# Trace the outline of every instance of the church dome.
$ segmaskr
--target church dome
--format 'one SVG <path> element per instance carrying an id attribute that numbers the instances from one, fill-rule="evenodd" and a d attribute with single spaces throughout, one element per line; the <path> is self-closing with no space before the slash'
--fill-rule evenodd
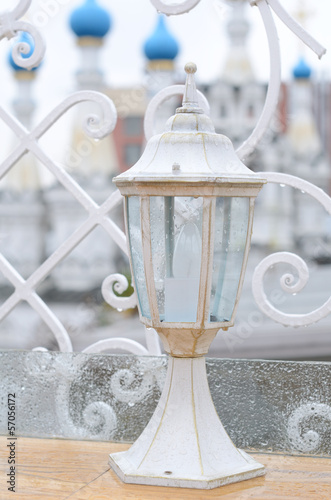
<path id="1" fill-rule="evenodd" d="M 177 55 L 179 51 L 179 47 L 178 43 L 171 33 L 168 30 L 166 25 L 164 16 L 160 15 L 158 19 L 157 25 L 154 31 L 151 36 L 147 39 L 144 45 L 144 51 L 146 56 L 150 61 L 157 60 L 174 60 Z"/>
<path id="2" fill-rule="evenodd" d="M 103 38 L 109 31 L 111 27 L 112 21 L 111 17 L 108 11 L 102 7 L 94 0 L 85 0 L 84 3 L 73 11 L 70 17 L 70 24 L 71 28 L 77 37 L 88 37 Z"/>
<path id="3" fill-rule="evenodd" d="M 312 71 L 310 66 L 308 65 L 303 57 L 300 57 L 300 58 L 293 70 L 293 77 L 296 79 L 306 79 L 310 78 Z"/>
<path id="4" fill-rule="evenodd" d="M 15 42 L 16 44 L 22 42 L 27 43 L 30 47 L 30 51 L 26 54 L 22 54 L 22 59 L 26 59 L 32 55 L 35 46 L 33 38 L 29 34 L 25 32 L 21 32 L 18 41 Z M 14 71 L 34 71 L 39 68 L 36 67 L 31 70 L 28 70 L 16 64 L 13 58 L 12 54 L 12 50 L 10 50 L 9 57 L 9 63 L 11 67 L 12 67 Z"/>

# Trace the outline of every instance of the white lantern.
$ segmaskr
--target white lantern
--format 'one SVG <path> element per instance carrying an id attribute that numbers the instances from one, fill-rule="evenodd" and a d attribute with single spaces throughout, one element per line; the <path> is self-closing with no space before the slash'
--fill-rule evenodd
<path id="1" fill-rule="evenodd" d="M 165 132 L 150 139 L 140 160 L 130 170 L 113 179 L 125 199 L 126 226 L 129 244 L 131 268 L 139 306 L 140 319 L 148 327 L 155 328 L 162 340 L 166 352 L 170 355 L 167 380 L 157 409 L 146 429 L 129 451 L 111 455 L 110 464 L 124 481 L 145 484 L 209 488 L 263 474 L 263 467 L 243 452 L 235 448 L 222 426 L 211 400 L 205 370 L 204 357 L 218 329 L 232 327 L 244 278 L 251 238 L 255 198 L 265 181 L 254 174 L 238 159 L 228 138 L 215 132 L 212 122 L 199 107 L 194 79 L 196 67 L 192 62 L 185 66 L 187 78 L 183 104 L 167 122 Z"/>

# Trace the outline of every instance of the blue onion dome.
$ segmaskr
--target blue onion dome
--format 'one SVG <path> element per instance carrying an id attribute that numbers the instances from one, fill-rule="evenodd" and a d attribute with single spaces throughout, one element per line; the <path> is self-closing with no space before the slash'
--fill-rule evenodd
<path id="1" fill-rule="evenodd" d="M 110 30 L 112 23 L 112 19 L 108 11 L 102 7 L 94 0 L 85 0 L 84 3 L 73 11 L 70 17 L 70 24 L 71 28 L 77 37 L 86 37 L 103 38 Z"/>
<path id="2" fill-rule="evenodd" d="M 22 59 L 26 59 L 32 55 L 34 51 L 35 46 L 34 41 L 31 35 L 26 32 L 21 32 L 19 37 L 18 39 L 14 44 L 14 45 L 22 42 L 27 43 L 30 47 L 30 49 L 27 54 L 22 54 Z M 28 70 L 16 64 L 13 58 L 12 54 L 12 50 L 11 48 L 8 59 L 11 67 L 12 67 L 14 71 L 18 72 L 19 71 L 24 71 L 29 72 L 34 71 L 39 68 L 38 67 L 31 69 L 33 70 Z"/>
<path id="3" fill-rule="evenodd" d="M 300 58 L 296 66 L 294 67 L 293 72 L 293 77 L 296 79 L 306 79 L 310 78 L 312 71 L 311 67 L 308 65 L 303 57 L 300 57 Z"/>
<path id="4" fill-rule="evenodd" d="M 159 15 L 159 16 L 156 28 L 150 37 L 146 41 L 144 45 L 144 51 L 146 56 L 150 61 L 157 60 L 174 60 L 179 52 L 179 46 L 176 40 L 168 30 L 165 22 L 165 18 L 163 15 Z"/>

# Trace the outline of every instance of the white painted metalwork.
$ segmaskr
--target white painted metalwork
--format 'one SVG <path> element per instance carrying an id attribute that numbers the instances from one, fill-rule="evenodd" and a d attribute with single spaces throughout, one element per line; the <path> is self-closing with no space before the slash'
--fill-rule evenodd
<path id="1" fill-rule="evenodd" d="M 211 120 L 199 106 L 194 75 L 197 69 L 195 63 L 186 63 L 186 82 L 182 105 L 166 123 L 163 133 L 153 136 L 148 142 L 142 156 L 132 168 L 113 179 L 125 198 L 126 228 L 130 239 L 131 269 L 139 300 L 140 321 L 156 329 L 169 356 L 167 378 L 158 406 L 145 430 L 128 451 L 110 455 L 109 463 L 122 480 L 130 483 L 207 489 L 263 475 L 265 467 L 236 448 L 227 434 L 216 412 L 210 395 L 204 358 L 217 331 L 233 325 L 245 273 L 252 231 L 254 200 L 265 182 L 264 177 L 251 172 L 236 156 L 231 142 L 225 135 L 217 134 Z M 233 203 L 237 197 L 244 203 L 236 215 L 231 209 L 226 217 L 223 212 L 221 230 L 228 245 L 224 252 L 231 251 L 231 240 L 225 218 L 235 224 L 237 237 L 234 252 L 243 251 L 237 261 L 237 274 L 233 276 L 226 290 L 219 291 L 219 299 L 230 304 L 226 312 L 211 311 L 214 254 L 222 249 L 217 246 L 217 201 Z M 196 211 L 196 198 L 201 198 L 201 229 L 197 227 L 198 217 L 184 223 L 177 238 L 171 226 L 178 225 L 176 200 L 179 196 L 191 209 L 192 214 Z M 181 237 L 186 228 L 198 235 L 197 239 L 187 237 L 184 247 L 184 260 L 190 263 L 182 275 L 183 261 L 179 258 Z M 158 215 L 153 217 L 153 201 L 163 199 L 164 209 L 158 208 Z M 196 288 L 196 300 L 185 303 L 191 288 Z M 227 279 L 225 269 L 220 280 L 221 288 Z M 156 269 L 168 263 L 158 276 Z M 162 256 L 162 265 L 157 260 L 158 250 Z M 160 245 L 156 250 L 153 244 L 157 238 Z M 198 248 L 199 258 L 194 262 L 194 255 Z M 141 250 L 136 248 L 141 240 Z M 143 269 L 143 278 L 138 279 Z"/>
<path id="2" fill-rule="evenodd" d="M 254 151 L 267 129 L 276 109 L 281 83 L 281 62 L 277 30 L 271 12 L 270 7 L 288 28 L 321 58 L 327 50 L 299 25 L 286 11 L 277 0 L 251 0 L 250 5 L 258 7 L 264 24 L 268 41 L 270 60 L 270 79 L 265 104 L 261 115 L 249 138 L 235 151 L 242 160 Z M 280 262 L 286 262 L 292 265 L 299 273 L 301 279 L 293 286 L 293 276 L 287 275 L 282 281 L 282 286 L 284 290 L 290 293 L 301 290 L 307 282 L 309 274 L 307 266 L 299 256 L 285 252 L 280 252 L 266 258 L 257 266 L 253 278 L 252 286 L 254 297 L 260 309 L 272 319 L 285 325 L 298 326 L 307 325 L 318 321 L 329 314 L 331 310 L 331 297 L 319 308 L 307 314 L 287 314 L 276 309 L 267 298 L 263 286 L 263 278 L 270 266 Z M 331 199 L 326 193 L 316 186 L 300 178 L 284 174 L 269 172 L 263 172 L 263 176 L 269 182 L 287 185 L 305 192 L 317 200 L 331 215 Z M 155 96 L 147 113 L 147 119 L 145 125 L 145 129 L 149 137 L 153 129 L 154 115 L 159 105 L 168 98 L 167 89 L 164 89 Z M 176 15 L 192 9 L 195 5 L 182 2 L 180 12 L 178 12 L 178 6 L 172 10 L 170 5 L 163 9 L 162 2 L 157 1 L 157 9 L 168 15 Z M 154 5 L 156 0 L 151 0 Z"/>
<path id="3" fill-rule="evenodd" d="M 158 92 L 151 100 L 148 105 L 145 113 L 144 122 L 144 131 L 145 137 L 147 141 L 155 134 L 155 129 L 154 124 L 155 120 L 155 116 L 159 107 L 163 102 L 172 97 L 184 94 L 185 89 L 185 85 L 173 85 L 165 88 Z M 203 110 L 206 115 L 210 116 L 210 107 L 208 101 L 204 95 L 198 90 L 199 105 Z"/>
<path id="4" fill-rule="evenodd" d="M 331 297 L 319 308 L 305 314 L 291 314 L 285 313 L 275 308 L 268 299 L 264 290 L 264 285 L 263 281 L 266 273 L 271 267 L 280 263 L 288 263 L 297 271 L 298 277 L 296 280 L 292 274 L 285 274 L 281 279 L 281 286 L 284 291 L 291 294 L 300 292 L 304 288 L 308 281 L 309 277 L 309 271 L 307 265 L 300 256 L 287 252 L 279 252 L 268 256 L 260 262 L 255 269 L 252 281 L 252 289 L 255 300 L 261 311 L 275 321 L 287 326 L 306 326 L 316 322 L 330 314 L 331 310 Z M 331 198 L 321 189 L 305 180 L 291 175 L 272 172 L 262 172 L 268 182 L 292 187 L 312 197 L 321 204 L 331 216 Z"/>
<path id="5" fill-rule="evenodd" d="M 169 4 L 161 0 L 151 0 L 151 2 L 157 10 L 159 12 L 161 12 L 167 15 L 177 15 L 189 12 L 191 10 L 201 1 L 199 0 L 185 0 L 181 2 Z"/>
<path id="6" fill-rule="evenodd" d="M 279 42 L 277 30 L 270 10 L 270 6 L 277 15 L 288 27 L 298 37 L 321 58 L 327 50 L 299 25 L 285 10 L 279 3 L 278 0 L 251 0 L 250 5 L 258 7 L 265 27 L 268 42 L 270 59 L 270 74 L 268 90 L 264 107 L 261 115 L 256 125 L 248 139 L 235 151 L 242 161 L 253 152 L 267 130 L 270 122 L 275 112 L 278 100 L 281 82 L 281 64 Z M 151 0 L 152 4 L 156 7 L 159 12 L 163 12 L 167 15 L 178 15 L 189 11 L 195 7 L 201 0 L 197 0 L 185 1 L 178 4 L 167 4 L 159 0 Z M 164 89 L 153 98 L 157 104 L 156 108 L 153 103 L 149 112 L 146 127 L 148 135 L 150 134 L 152 129 L 151 125 L 154 121 L 153 114 L 158 106 L 169 97 Z"/>
<path id="7" fill-rule="evenodd" d="M 17 36 L 20 31 L 22 31 L 30 34 L 34 42 L 34 50 L 30 56 L 26 56 L 30 52 L 31 48 L 27 43 L 22 42 L 14 44 L 12 51 L 12 55 L 15 63 L 19 66 L 26 69 L 31 69 L 39 65 L 45 53 L 45 43 L 39 31 L 34 26 L 27 22 L 18 20 L 27 12 L 31 4 L 32 0 L 21 0 L 12 11 L 7 11 L 0 14 L 0 40 L 4 38 L 10 39 Z"/>
<path id="8" fill-rule="evenodd" d="M 20 139 L 20 143 L 0 166 L 0 179 L 27 153 L 31 152 L 83 206 L 88 215 L 87 219 L 26 281 L 0 253 L 0 270 L 16 289 L 0 308 L 0 322 L 22 301 L 26 301 L 39 315 L 48 326 L 55 337 L 61 351 L 72 351 L 72 345 L 68 333 L 60 321 L 36 292 L 36 288 L 65 257 L 97 226 L 102 226 L 126 255 L 127 251 L 125 235 L 109 216 L 110 212 L 122 202 L 122 198 L 117 190 L 100 206 L 84 191 L 62 167 L 57 164 L 46 154 L 38 143 L 38 139 L 64 114 L 73 106 L 85 101 L 92 101 L 100 105 L 103 110 L 103 117 L 89 116 L 84 125 L 85 130 L 90 137 L 98 139 L 110 133 L 116 122 L 116 111 L 111 101 L 104 96 L 94 92 L 80 92 L 71 96 L 58 106 L 33 130 L 29 131 L 0 106 L 0 117 Z M 305 43 L 321 57 L 326 50 L 307 33 L 290 17 L 277 0 L 256 0 L 249 3 L 259 8 L 267 33 L 270 55 L 270 83 L 264 109 L 253 133 L 236 152 L 240 158 L 246 156 L 255 148 L 265 131 L 276 107 L 280 82 L 280 56 L 276 28 L 270 11 L 270 7 L 285 24 Z M 21 57 L 30 51 L 30 47 L 24 43 L 17 43 L 13 49 L 13 59 L 19 65 L 28 69 L 36 66 L 41 62 L 45 49 L 42 37 L 36 28 L 29 23 L 20 19 L 27 11 L 31 4 L 31 0 L 21 0 L 12 10 L 0 14 L 0 38 L 12 39 L 21 31 L 29 32 L 34 41 L 34 52 L 28 57 Z M 259 305 L 264 312 L 277 321 L 296 326 L 316 321 L 330 312 L 330 300 L 317 310 L 305 315 L 287 315 L 272 308 L 256 283 L 253 289 Z M 123 298 L 117 297 L 114 291 L 122 293 L 127 285 L 125 278 L 117 274 L 105 279 L 102 288 L 105 300 L 118 309 L 124 309 L 135 306 L 136 297 Z M 285 184 L 304 191 L 319 201 L 330 214 L 330 199 L 323 191 L 301 179 L 283 174 L 267 173 L 268 181 Z M 154 116 L 160 104 L 171 96 L 181 94 L 184 86 L 176 85 L 163 90 L 153 98 L 147 110 L 145 120 L 145 130 L 147 138 L 153 133 Z M 142 354 L 146 352 L 146 348 L 128 339 L 116 338 L 103 341 L 88 347 L 85 352 L 99 351 L 111 348 L 119 348 Z M 157 10 L 168 15 L 178 15 L 193 9 L 201 0 L 188 0 L 169 5 L 161 0 L 150 0 Z M 153 330 L 146 331 L 147 351 L 154 354 L 160 354 L 160 348 Z M 254 281 L 262 286 L 263 276 L 271 261 L 263 261 L 256 271 Z M 299 257 L 294 256 L 290 259 L 293 265 L 303 270 L 304 266 Z M 199 105 L 209 114 L 208 103 L 201 93 Z M 273 258 L 275 263 L 279 261 L 282 254 Z M 301 284 L 308 278 L 304 272 Z M 287 283 L 287 290 L 293 292 Z"/>
<path id="9" fill-rule="evenodd" d="M 105 96 L 95 92 L 83 91 L 72 95 L 65 100 L 50 113 L 35 129 L 30 132 L 24 128 L 21 124 L 0 107 L 0 116 L 21 140 L 18 146 L 0 166 L 0 178 L 4 176 L 21 157 L 28 152 L 32 152 L 57 179 L 76 199 L 85 209 L 88 215 L 87 219 L 35 272 L 25 281 L 3 256 L 0 254 L 0 270 L 15 288 L 14 293 L 0 306 L 0 322 L 23 300 L 27 301 L 46 323 L 55 336 L 61 351 L 72 351 L 72 346 L 68 333 L 58 319 L 35 291 L 37 287 L 66 256 L 97 226 L 102 226 L 125 253 L 127 252 L 125 235 L 113 221 L 108 217 L 108 213 L 123 201 L 117 191 L 109 197 L 101 206 L 97 205 L 63 168 L 57 164 L 46 154 L 38 143 L 38 139 L 65 113 L 73 106 L 79 103 L 89 101 L 100 105 L 101 116 L 94 115 L 88 116 L 84 125 L 85 132 L 91 137 L 100 139 L 111 132 L 115 128 L 117 113 L 111 100 Z M 125 301 L 122 305 L 123 310 L 128 305 Z M 134 303 L 132 298 L 129 307 Z"/>
<path id="10" fill-rule="evenodd" d="M 91 138 L 100 139 L 112 132 L 116 124 L 117 114 L 114 104 L 105 95 L 90 91 L 82 91 L 69 96 L 42 120 L 31 132 L 0 106 L 0 117 L 21 141 L 0 166 L 0 178 L 4 177 L 8 172 L 26 153 L 31 152 L 55 177 L 67 191 L 71 193 L 87 213 L 87 218 L 61 246 L 26 280 L 17 272 L 4 256 L 0 254 L 0 270 L 16 290 L 0 307 L 0 323 L 21 301 L 26 301 L 39 315 L 54 335 L 60 351 L 72 351 L 72 343 L 67 331 L 53 312 L 35 291 L 38 286 L 65 257 L 86 237 L 98 226 L 102 226 L 123 252 L 127 255 L 126 236 L 108 214 L 123 202 L 119 191 L 112 193 L 100 207 L 73 178 L 59 165 L 54 162 L 43 150 L 38 141 L 72 106 L 84 102 L 92 102 L 99 106 L 101 113 L 87 116 L 83 126 L 85 132 Z M 14 45 L 13 56 L 16 63 L 27 69 L 40 64 L 45 48 L 41 35 L 35 28 L 28 23 L 18 21 L 19 17 L 25 14 L 32 0 L 22 0 L 13 11 L 3 13 L 0 17 L 0 38 L 16 36 L 18 31 L 28 32 L 33 38 L 35 47 L 30 57 L 22 58 L 19 54 L 26 54 L 32 49 L 24 43 Z M 105 339 L 86 348 L 85 352 L 101 352 L 107 350 L 123 350 L 136 354 L 162 354 L 154 331 L 146 331 L 147 349 L 139 343 L 129 339 L 121 338 Z M 117 274 L 105 279 L 102 286 L 102 292 L 106 301 L 115 308 L 123 310 L 136 306 L 135 294 L 126 298 L 119 297 L 113 292 L 122 293 L 128 288 L 128 282 L 124 276 Z M 45 350 L 42 346 L 35 350 Z"/>

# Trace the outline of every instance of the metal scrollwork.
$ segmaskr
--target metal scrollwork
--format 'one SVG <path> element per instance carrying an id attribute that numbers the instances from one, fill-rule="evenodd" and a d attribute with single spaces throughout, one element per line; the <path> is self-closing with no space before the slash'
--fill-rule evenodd
<path id="1" fill-rule="evenodd" d="M 330 314 L 331 310 L 331 296 L 321 307 L 306 314 L 287 314 L 275 308 L 268 299 L 264 290 L 264 277 L 266 273 L 271 267 L 280 263 L 287 263 L 294 267 L 299 277 L 295 278 L 293 274 L 289 273 L 282 276 L 280 283 L 283 290 L 288 293 L 296 293 L 301 291 L 307 283 L 309 278 L 309 271 L 307 266 L 303 259 L 297 255 L 289 252 L 279 252 L 268 256 L 257 265 L 254 272 L 252 282 L 252 289 L 254 298 L 260 310 L 273 320 L 287 326 L 295 326 L 293 327 L 305 326 L 316 322 Z M 331 216 L 331 198 L 322 190 L 316 186 L 300 178 L 290 175 L 271 172 L 264 172 L 263 175 L 269 182 L 278 184 L 287 185 L 300 190 L 318 201 Z"/>
<path id="2" fill-rule="evenodd" d="M 31 69 L 39 65 L 43 58 L 45 51 L 45 43 L 39 31 L 31 24 L 25 21 L 19 21 L 19 19 L 26 13 L 30 6 L 32 0 L 21 0 L 15 8 L 11 11 L 7 11 L 0 14 L 0 39 L 5 38 L 10 39 L 17 36 L 21 32 L 27 33 L 32 37 L 34 46 L 32 54 L 27 56 L 32 48 L 27 43 L 21 42 L 14 44 L 12 51 L 13 61 L 19 66 L 25 69 Z"/>
<path id="3" fill-rule="evenodd" d="M 188 12 L 198 5 L 201 0 L 185 0 L 181 2 L 169 4 L 161 0 L 151 0 L 151 2 L 158 12 L 161 12 L 167 15 L 179 15 Z"/>
<path id="4" fill-rule="evenodd" d="M 281 69 L 280 50 L 277 29 L 271 11 L 271 9 L 288 28 L 312 50 L 321 58 L 327 50 L 299 25 L 287 12 L 277 0 L 252 0 L 248 2 L 254 7 L 255 5 L 259 10 L 265 27 L 269 50 L 270 58 L 270 76 L 268 89 L 265 104 L 260 117 L 256 125 L 251 134 L 236 151 L 240 159 L 243 160 L 254 151 L 267 130 L 277 106 L 281 82 Z M 161 12 L 167 15 L 178 15 L 188 12 L 198 5 L 201 0 L 188 0 L 174 4 L 170 4 L 166 3 L 162 0 L 150 0 L 159 13 Z M 146 127 L 147 132 L 146 137 L 150 135 L 152 127 L 148 120 Z"/>
<path id="5" fill-rule="evenodd" d="M 4 176 L 24 154 L 30 151 L 51 171 L 58 180 L 77 200 L 90 215 L 87 219 L 58 249 L 34 272 L 26 280 L 15 270 L 4 256 L 0 254 L 0 270 L 10 283 L 14 286 L 15 290 L 0 307 L 0 322 L 22 301 L 26 301 L 38 314 L 48 326 L 56 338 L 61 351 L 72 351 L 72 344 L 67 331 L 56 316 L 36 292 L 36 288 L 67 255 L 97 226 L 101 225 L 125 253 L 127 251 L 125 235 L 107 214 L 123 201 L 118 191 L 114 193 L 100 206 L 87 194 L 65 170 L 51 159 L 44 151 L 38 141 L 54 124 L 57 120 L 73 106 L 82 102 L 93 102 L 100 105 L 100 114 L 89 115 L 83 125 L 87 134 L 94 138 L 103 138 L 114 129 L 117 119 L 116 109 L 112 101 L 104 95 L 90 91 L 82 91 L 69 96 L 30 132 L 0 106 L 0 117 L 13 131 L 21 139 L 20 143 L 0 166 L 0 178 Z"/>
<path id="6" fill-rule="evenodd" d="M 124 310 L 131 308 L 134 308 L 137 304 L 137 298 L 135 293 L 128 297 L 120 297 L 115 293 L 122 294 L 129 288 L 129 283 L 127 279 L 124 275 L 118 274 L 114 274 L 109 276 L 103 281 L 102 288 L 102 293 L 104 298 L 108 304 L 117 309 Z"/>

